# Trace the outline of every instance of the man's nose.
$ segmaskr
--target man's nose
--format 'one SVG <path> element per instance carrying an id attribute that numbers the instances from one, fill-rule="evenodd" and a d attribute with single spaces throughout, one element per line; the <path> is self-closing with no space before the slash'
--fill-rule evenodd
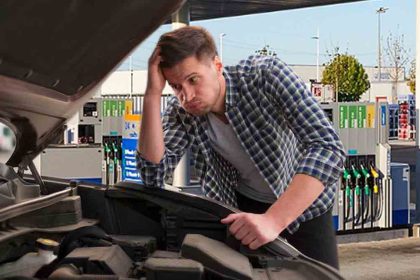
<path id="1" fill-rule="evenodd" d="M 183 90 L 184 94 L 184 98 L 185 102 L 189 102 L 194 99 L 195 95 L 194 90 L 190 87 L 184 87 Z"/>

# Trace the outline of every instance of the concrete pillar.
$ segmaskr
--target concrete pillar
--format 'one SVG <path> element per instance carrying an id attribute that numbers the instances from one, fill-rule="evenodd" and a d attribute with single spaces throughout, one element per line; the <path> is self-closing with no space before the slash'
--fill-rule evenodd
<path id="1" fill-rule="evenodd" d="M 420 129 L 419 131 L 420 125 L 420 100 L 419 96 L 420 92 L 420 43 L 419 45 L 420 37 L 420 0 L 416 0 L 416 146 L 417 148 L 416 167 L 416 211 L 415 222 L 418 223 L 420 222 L 420 136 Z"/>
<path id="2" fill-rule="evenodd" d="M 190 21 L 190 14 L 189 5 L 187 1 L 181 8 L 180 10 L 172 15 L 172 28 L 173 30 L 189 25 Z"/>

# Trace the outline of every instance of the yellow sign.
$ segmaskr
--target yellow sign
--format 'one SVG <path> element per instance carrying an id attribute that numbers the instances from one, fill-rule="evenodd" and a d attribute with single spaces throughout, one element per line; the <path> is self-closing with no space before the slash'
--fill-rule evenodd
<path id="1" fill-rule="evenodd" d="M 375 128 L 375 105 L 367 105 L 366 108 L 366 116 L 367 128 Z"/>
<path id="2" fill-rule="evenodd" d="M 132 114 L 133 102 L 132 100 L 126 100 L 125 103 L 125 115 L 130 115 Z"/>
<path id="3" fill-rule="evenodd" d="M 139 122 L 141 121 L 141 117 L 142 115 L 137 114 L 135 115 L 125 115 L 124 120 L 127 121 L 135 122 Z"/>

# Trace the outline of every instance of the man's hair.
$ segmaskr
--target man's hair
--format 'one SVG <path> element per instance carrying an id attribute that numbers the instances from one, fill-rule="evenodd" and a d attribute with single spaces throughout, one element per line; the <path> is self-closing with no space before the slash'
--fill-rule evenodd
<path id="1" fill-rule="evenodd" d="M 164 34 L 160 38 L 157 45 L 160 47 L 162 60 L 160 66 L 164 68 L 170 68 L 176 65 L 176 64 L 189 57 L 194 56 L 199 60 L 206 58 L 212 59 L 217 55 L 217 51 L 214 40 L 208 31 L 203 28 L 194 26 L 186 26 Z"/>

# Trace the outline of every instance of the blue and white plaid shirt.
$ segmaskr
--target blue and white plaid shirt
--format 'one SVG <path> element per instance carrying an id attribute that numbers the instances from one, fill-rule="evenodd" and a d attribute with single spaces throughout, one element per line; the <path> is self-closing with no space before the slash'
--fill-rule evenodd
<path id="1" fill-rule="evenodd" d="M 340 177 L 345 157 L 345 153 L 342 144 L 324 112 L 300 79 L 279 58 L 264 56 L 252 56 L 235 66 L 225 67 L 223 74 L 226 80 L 226 115 L 241 143 L 274 193 L 278 197 L 286 190 L 295 174 L 306 174 L 316 178 L 324 184 L 325 188 L 313 204 L 287 228 L 290 233 L 295 232 L 301 223 L 312 219 L 324 213 L 332 207 L 335 195 L 336 184 Z M 164 156 L 159 164 L 154 164 L 144 159 L 138 154 L 138 166 L 144 183 L 148 186 L 163 187 L 165 180 L 170 179 L 177 164 L 187 148 L 191 148 L 192 162 L 196 169 L 206 196 L 231 205 L 236 206 L 235 189 L 239 180 L 239 173 L 230 163 L 212 149 L 207 132 L 208 123 L 205 116 L 197 117 L 186 112 L 175 97 L 169 103 L 163 117 L 164 142 L 166 148 Z"/>

